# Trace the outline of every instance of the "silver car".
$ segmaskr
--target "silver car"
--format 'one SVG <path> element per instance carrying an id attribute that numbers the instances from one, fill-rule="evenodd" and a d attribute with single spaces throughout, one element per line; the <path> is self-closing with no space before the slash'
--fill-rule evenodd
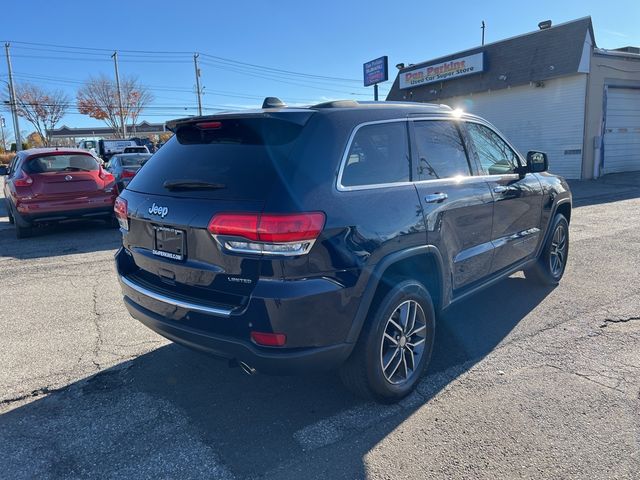
<path id="1" fill-rule="evenodd" d="M 124 190 L 129 182 L 135 175 L 139 169 L 152 155 L 143 153 L 127 153 L 125 154 L 119 154 L 112 156 L 106 168 L 115 178 L 118 189 L 120 191 Z"/>

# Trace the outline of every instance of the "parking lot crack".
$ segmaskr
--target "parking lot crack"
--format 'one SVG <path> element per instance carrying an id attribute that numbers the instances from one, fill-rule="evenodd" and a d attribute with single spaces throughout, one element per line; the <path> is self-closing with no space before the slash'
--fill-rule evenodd
<path id="1" fill-rule="evenodd" d="M 92 296 L 92 309 L 93 317 L 92 315 L 93 322 L 96 332 L 96 338 L 93 349 L 93 355 L 92 362 L 98 371 L 102 368 L 100 363 L 98 361 L 99 356 L 103 343 L 103 337 L 101 328 L 100 323 L 101 314 L 98 309 L 98 287 L 99 287 L 97 279 L 96 280 L 93 287 Z"/>
<path id="2" fill-rule="evenodd" d="M 62 392 L 69 388 L 69 385 L 67 385 L 62 387 L 58 388 L 43 387 L 24 394 L 18 396 L 5 399 L 0 401 L 0 405 L 6 405 L 28 399 L 42 396 L 54 393 Z"/>
<path id="3" fill-rule="evenodd" d="M 552 368 L 562 372 L 577 376 L 593 383 L 602 387 L 621 393 L 625 394 L 624 390 L 618 387 L 622 383 L 621 379 L 614 377 L 609 377 L 602 375 L 598 375 L 607 378 L 611 378 L 617 381 L 616 386 L 612 386 L 598 381 L 594 379 L 592 375 L 589 375 L 574 371 L 562 368 L 555 365 L 545 364 L 546 367 Z"/>
<path id="4" fill-rule="evenodd" d="M 605 317 L 604 322 L 600 327 L 602 328 L 606 328 L 609 324 L 613 324 L 626 323 L 634 321 L 638 321 L 640 320 L 640 316 L 629 316 L 631 317 L 615 318 L 606 318 Z"/>

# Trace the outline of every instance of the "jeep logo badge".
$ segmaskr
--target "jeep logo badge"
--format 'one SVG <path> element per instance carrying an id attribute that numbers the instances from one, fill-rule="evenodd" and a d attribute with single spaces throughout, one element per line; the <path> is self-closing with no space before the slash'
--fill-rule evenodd
<path id="1" fill-rule="evenodd" d="M 148 213 L 151 215 L 158 215 L 162 218 L 164 218 L 168 213 L 168 207 L 161 207 L 155 204 L 155 201 L 149 209 L 148 208 Z"/>

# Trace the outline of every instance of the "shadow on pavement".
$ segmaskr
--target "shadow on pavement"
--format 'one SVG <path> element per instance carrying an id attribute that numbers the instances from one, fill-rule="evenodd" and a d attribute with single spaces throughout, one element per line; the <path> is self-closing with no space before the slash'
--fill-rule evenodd
<path id="1" fill-rule="evenodd" d="M 579 207 L 613 202 L 632 199 L 640 197 L 640 172 L 626 172 L 628 173 L 608 174 L 596 180 L 569 180 L 570 187 L 572 191 L 574 207 Z"/>
<path id="2" fill-rule="evenodd" d="M 12 257 L 16 259 L 30 259 L 100 251 L 117 249 L 121 241 L 121 235 L 118 229 L 110 226 L 107 222 L 100 220 L 85 220 L 39 226 L 35 229 L 32 237 L 17 240 L 14 227 L 7 222 L 0 221 L 0 257 Z"/>
<path id="3" fill-rule="evenodd" d="M 512 277 L 451 308 L 439 321 L 434 357 L 428 374 L 422 382 L 413 401 L 394 406 L 384 406 L 365 403 L 349 394 L 332 373 L 292 377 L 247 376 L 221 362 L 171 344 L 70 385 L 62 390 L 0 416 L 0 469 L 12 472 L 12 478 L 108 477 L 113 478 L 203 478 L 263 477 L 284 478 L 366 478 L 364 455 L 417 409 L 426 404 L 446 385 L 494 349 L 524 317 L 549 295 L 550 290 L 532 285 L 521 277 Z"/>

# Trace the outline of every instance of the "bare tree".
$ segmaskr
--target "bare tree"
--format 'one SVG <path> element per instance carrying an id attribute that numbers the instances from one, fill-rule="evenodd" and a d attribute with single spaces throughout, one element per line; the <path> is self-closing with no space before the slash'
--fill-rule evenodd
<path id="1" fill-rule="evenodd" d="M 51 140 L 47 132 L 55 127 L 68 110 L 70 103 L 69 97 L 61 90 L 46 90 L 38 86 L 26 83 L 16 85 L 15 89 L 17 114 L 25 119 L 33 125 L 45 145 L 50 145 Z"/>
<path id="2" fill-rule="evenodd" d="M 103 121 L 116 132 L 119 137 L 123 137 L 123 128 L 118 101 L 116 82 L 103 74 L 98 77 L 90 77 L 77 93 L 78 112 Z M 136 77 L 124 77 L 121 82 L 122 108 L 122 116 L 126 125 L 130 119 L 135 125 L 139 116 L 146 106 L 155 99 L 146 86 L 140 83 Z"/>

